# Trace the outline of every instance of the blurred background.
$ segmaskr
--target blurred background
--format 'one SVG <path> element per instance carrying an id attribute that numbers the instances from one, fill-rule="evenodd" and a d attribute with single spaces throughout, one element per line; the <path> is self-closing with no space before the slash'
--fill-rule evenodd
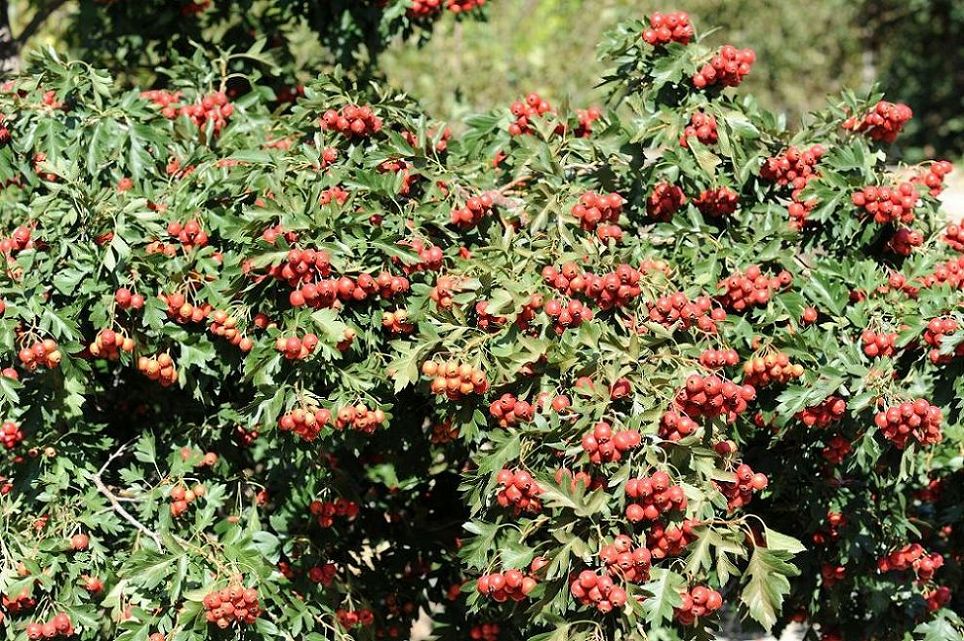
<path id="1" fill-rule="evenodd" d="M 555 101 L 570 96 L 574 105 L 583 106 L 598 98 L 592 89 L 601 69 L 593 51 L 602 33 L 624 18 L 640 18 L 655 10 L 680 9 L 690 13 L 698 29 L 717 26 L 711 41 L 756 49 L 758 60 L 741 91 L 753 92 L 765 106 L 795 116 L 823 105 L 827 95 L 847 87 L 866 92 L 877 79 L 890 98 L 911 104 L 916 116 L 903 142 L 908 161 L 930 156 L 959 158 L 964 151 L 964 0 L 810 0 L 806 3 L 781 0 L 554 0 L 491 0 L 488 23 L 441 22 L 430 42 L 420 49 L 394 45 L 381 60 L 391 81 L 419 97 L 430 111 L 443 115 L 474 111 L 509 102 L 524 92 L 536 91 Z"/>
<path id="2" fill-rule="evenodd" d="M 414 28 L 407 39 L 379 37 L 374 22 L 388 4 L 373 0 L 0 0 L 0 6 L 24 52 L 46 43 L 112 70 L 123 80 L 145 85 L 157 81 L 156 70 L 172 40 L 244 45 L 246 40 L 264 36 L 293 82 L 302 82 L 333 63 L 354 64 L 358 61 L 342 51 L 364 45 L 373 71 L 418 98 L 433 116 L 449 119 L 507 104 L 526 92 L 537 91 L 555 104 L 569 98 L 573 106 L 586 106 L 600 100 L 593 88 L 601 70 L 594 51 L 601 35 L 622 19 L 641 18 L 655 10 L 686 10 L 700 29 L 716 26 L 712 41 L 756 49 L 759 59 L 741 91 L 753 92 L 765 106 L 795 117 L 823 105 L 827 96 L 846 87 L 865 93 L 878 80 L 890 99 L 911 104 L 916 116 L 901 141 L 901 151 L 909 162 L 932 156 L 959 160 L 964 151 L 964 0 L 632 0 L 488 0 L 482 19 L 437 19 L 429 35 Z"/>

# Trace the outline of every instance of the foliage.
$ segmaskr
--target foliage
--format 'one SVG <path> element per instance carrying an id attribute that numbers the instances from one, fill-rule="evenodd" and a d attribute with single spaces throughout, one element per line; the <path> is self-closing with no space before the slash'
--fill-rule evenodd
<path id="1" fill-rule="evenodd" d="M 304 97 L 280 106 L 259 72 L 271 66 L 263 50 L 172 58 L 164 91 L 119 90 L 108 74 L 49 52 L 0 96 L 7 142 L 0 153 L 4 253 L 2 340 L 10 366 L 0 379 L 4 442 L 0 590 L 5 597 L 1 633 L 14 640 L 51 632 L 28 626 L 70 615 L 61 635 L 89 639 L 405 637 L 420 608 L 430 608 L 439 638 L 475 638 L 498 639 L 707 638 L 728 611 L 766 629 L 805 619 L 825 639 L 960 639 L 961 399 L 961 260 L 945 237 L 933 188 L 915 180 L 906 214 L 878 225 L 853 194 L 897 182 L 878 143 L 845 121 L 866 116 L 880 96 L 843 94 L 796 131 L 736 90 L 691 85 L 715 54 L 701 39 L 654 48 L 639 39 L 647 24 L 628 21 L 603 39 L 608 105 L 602 114 L 551 107 L 539 98 L 470 118 L 459 136 L 425 117 L 404 95 L 336 72 L 306 84 Z M 716 130 L 686 130 L 698 110 L 711 117 Z M 238 94 L 226 94 L 237 68 L 251 69 Z M 866 332 L 882 336 L 883 357 L 867 349 Z M 675 185 L 686 199 L 659 197 Z"/>
<path id="2" fill-rule="evenodd" d="M 62 8 L 47 30 L 88 63 L 109 69 L 125 81 L 155 83 L 158 68 L 171 64 L 173 54 L 190 55 L 197 44 L 210 49 L 234 47 L 245 51 L 258 42 L 272 54 L 277 67 L 272 85 L 277 90 L 294 91 L 299 83 L 311 77 L 317 71 L 337 65 L 372 73 L 380 54 L 396 37 L 425 40 L 437 20 L 448 14 L 457 14 L 459 19 L 482 13 L 472 0 L 434 3 L 434 8 L 418 10 L 420 2 L 405 0 L 342 0 L 282 2 L 247 0 L 228 2 L 213 0 L 78 0 Z M 235 71 L 251 70 L 243 58 L 234 59 Z M 42 15 L 50 3 L 37 2 L 36 15 Z"/>
<path id="3" fill-rule="evenodd" d="M 909 127 L 904 145 L 912 148 L 914 160 L 936 151 L 953 158 L 964 156 L 964 120 L 961 115 L 964 78 L 960 70 L 964 55 L 964 6 L 952 0 L 899 2 L 874 0 L 861 3 L 861 10 L 867 19 L 864 37 L 868 42 L 868 48 L 877 53 L 883 88 L 889 92 L 899 91 L 903 99 L 911 105 L 920 116 Z"/>

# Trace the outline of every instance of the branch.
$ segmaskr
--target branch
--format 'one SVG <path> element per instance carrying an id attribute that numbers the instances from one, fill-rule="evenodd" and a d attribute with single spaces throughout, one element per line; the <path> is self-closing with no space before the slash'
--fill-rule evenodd
<path id="1" fill-rule="evenodd" d="M 115 452 L 111 455 L 105 463 L 92 478 L 95 485 L 102 495 L 104 495 L 110 503 L 112 508 L 116 513 L 127 521 L 139 531 L 152 540 L 161 551 L 164 548 L 158 535 L 146 527 L 135 518 L 120 504 L 119 500 L 109 489 L 104 483 L 101 478 L 101 474 L 107 469 L 112 461 L 121 456 L 128 446 L 129 443 L 122 446 Z"/>
<path id="2" fill-rule="evenodd" d="M 16 39 L 21 46 L 40 29 L 44 22 L 56 11 L 66 4 L 66 0 L 54 0 L 51 3 L 39 8 L 20 34 Z"/>

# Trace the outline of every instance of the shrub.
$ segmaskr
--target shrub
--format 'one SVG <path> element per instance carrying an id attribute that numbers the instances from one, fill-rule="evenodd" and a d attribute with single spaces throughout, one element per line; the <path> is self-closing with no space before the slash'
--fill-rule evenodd
<path id="1" fill-rule="evenodd" d="M 106 74 L 49 54 L 1 94 L 4 250 L 3 339 L 9 365 L 3 372 L 3 623 L 8 638 L 190 639 L 224 635 L 252 638 L 405 637 L 420 609 L 432 606 L 439 636 L 486 639 L 703 638 L 730 612 L 768 629 L 806 620 L 823 639 L 959 639 L 961 427 L 960 290 L 964 281 L 956 231 L 945 235 L 929 166 L 889 171 L 876 132 L 879 96 L 843 95 L 795 131 L 730 87 L 752 72 L 752 51 L 705 47 L 698 32 L 686 42 L 644 42 L 652 18 L 623 25 L 603 42 L 611 102 L 602 112 L 569 112 L 536 95 L 470 120 L 460 137 L 424 116 L 406 97 L 336 74 L 313 81 L 290 109 L 272 111 L 272 93 L 252 77 L 248 94 L 226 92 L 232 54 L 175 61 L 163 92 L 117 92 Z M 701 135 L 699 122 L 715 122 L 715 136 Z"/>

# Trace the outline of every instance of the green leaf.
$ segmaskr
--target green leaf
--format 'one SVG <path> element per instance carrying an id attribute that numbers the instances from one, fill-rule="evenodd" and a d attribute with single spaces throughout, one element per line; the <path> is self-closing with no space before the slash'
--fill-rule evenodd
<path id="1" fill-rule="evenodd" d="M 670 620 L 673 616 L 673 609 L 683 604 L 681 595 L 686 585 L 685 579 L 680 575 L 663 568 L 654 568 L 651 573 L 651 580 L 643 585 L 642 589 L 652 595 L 641 603 L 641 607 L 648 622 L 654 624 Z"/>
<path id="2" fill-rule="evenodd" d="M 749 578 L 741 593 L 741 600 L 748 608 L 750 616 L 768 631 L 775 623 L 784 598 L 790 591 L 790 584 L 788 578 L 799 574 L 798 569 L 787 561 L 792 557 L 789 553 L 757 547 L 754 550 L 744 575 Z"/>

